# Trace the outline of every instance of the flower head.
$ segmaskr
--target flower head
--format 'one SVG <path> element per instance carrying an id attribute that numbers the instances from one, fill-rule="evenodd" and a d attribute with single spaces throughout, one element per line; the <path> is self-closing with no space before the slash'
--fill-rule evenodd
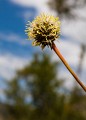
<path id="1" fill-rule="evenodd" d="M 46 45 L 51 47 L 52 49 L 52 45 L 53 41 L 55 41 L 58 37 L 59 39 L 60 33 L 60 22 L 58 17 L 55 18 L 54 16 L 45 14 L 44 13 L 40 15 L 35 18 L 32 22 L 33 23 L 28 22 L 31 24 L 27 24 L 26 32 L 28 37 L 28 39 L 34 40 L 33 43 L 34 46 L 36 46 L 40 45 L 42 48 L 43 49 Z"/>

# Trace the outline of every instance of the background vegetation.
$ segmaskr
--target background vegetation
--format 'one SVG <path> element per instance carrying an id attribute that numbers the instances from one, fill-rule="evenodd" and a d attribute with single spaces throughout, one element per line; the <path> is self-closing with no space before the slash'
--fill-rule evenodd
<path id="1" fill-rule="evenodd" d="M 6 84 L 8 89 L 5 91 L 6 101 L 5 103 L 1 102 L 0 105 L 0 120 L 86 120 L 86 96 L 82 90 L 75 85 L 71 91 L 65 89 L 63 80 L 59 79 L 58 75 L 59 67 L 60 63 L 52 62 L 50 56 L 45 54 L 43 55 L 39 53 L 33 56 L 33 59 L 31 63 L 27 63 L 29 64 L 24 68 L 22 70 L 16 71 L 16 75 L 13 79 L 8 82 L 7 80 Z M 77 9 L 81 9 L 85 6 L 86 2 L 86 0 L 74 0 L 71 5 L 69 1 L 70 0 L 50 0 L 48 4 L 52 10 L 53 9 L 60 17 L 60 19 L 68 21 L 80 19 L 81 21 L 85 22 L 86 19 L 78 15 L 73 13 L 73 10 Z M 83 61 L 86 51 L 86 44 L 84 43 L 83 45 L 83 42 L 80 46 L 81 49 L 80 54 L 80 59 L 79 64 L 77 70 L 80 75 L 82 72 L 82 65 Z"/>
<path id="2" fill-rule="evenodd" d="M 13 79 L 9 82 L 7 82 L 8 88 L 5 93 L 6 94 L 7 102 L 5 105 L 5 113 L 3 113 L 6 120 L 60 120 L 58 119 L 63 120 L 86 120 L 86 105 L 85 100 L 86 102 L 86 95 L 85 97 L 81 90 L 76 85 L 70 93 L 66 93 L 66 92 L 62 84 L 63 84 L 63 80 L 60 80 L 58 77 L 58 73 L 59 63 L 53 62 L 51 62 L 51 60 L 50 56 L 46 55 L 41 55 L 36 54 L 31 63 L 23 69 L 19 71 L 17 71 L 17 74 L 14 79 Z M 60 92 L 63 91 L 65 92 Z"/>

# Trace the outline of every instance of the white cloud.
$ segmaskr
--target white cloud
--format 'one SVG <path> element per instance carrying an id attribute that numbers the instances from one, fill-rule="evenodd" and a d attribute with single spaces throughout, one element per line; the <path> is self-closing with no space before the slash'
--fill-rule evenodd
<path id="1" fill-rule="evenodd" d="M 17 42 L 19 44 L 23 45 L 27 45 L 27 40 L 26 40 L 20 36 L 16 34 L 12 33 L 7 34 L 3 33 L 0 33 L 0 40 L 3 40 L 13 42 Z"/>
<path id="2" fill-rule="evenodd" d="M 62 42 L 58 43 L 60 42 L 56 42 L 55 41 L 56 45 L 60 51 L 61 53 L 64 57 L 70 66 L 72 67 L 73 71 L 75 71 L 76 72 L 78 67 L 79 61 L 80 47 L 79 48 L 78 44 L 75 44 L 69 41 L 70 42 L 66 41 L 60 40 Z M 65 79 L 65 86 L 70 89 L 71 88 L 72 88 L 74 84 L 73 84 L 75 80 L 74 79 L 67 69 L 66 70 L 66 66 L 65 68 L 62 62 L 61 63 L 61 69 L 59 71 L 59 77 Z M 86 55 L 83 62 L 83 67 L 82 65 L 83 69 L 83 74 L 84 72 L 83 77 L 80 76 L 81 81 L 85 83 L 86 84 L 85 80 L 86 74 L 85 76 L 86 64 Z M 52 51 L 52 58 L 54 61 L 58 61 L 56 60 L 60 61 L 60 60 L 56 54 Z"/>
<path id="3" fill-rule="evenodd" d="M 29 6 L 33 6 L 34 5 L 39 6 L 41 2 L 39 1 L 41 0 L 9 0 L 12 1 L 12 2 L 23 6 L 27 6 L 25 7 Z M 38 4 L 37 5 L 37 3 L 38 3 Z"/>
<path id="4" fill-rule="evenodd" d="M 28 62 L 29 59 L 29 62 L 31 58 L 25 58 L 12 55 L 12 54 L 7 53 L 5 54 L 0 54 L 0 77 L 6 79 L 10 79 L 15 75 L 15 71 L 18 69 L 20 69 L 24 67 Z M 3 33 L 0 33 L 0 40 L 3 40 L 12 42 L 16 42 L 17 44 L 24 45 L 28 45 L 26 44 L 30 45 L 27 43 L 31 43 L 31 42 L 24 39 L 20 36 L 16 34 L 12 33 L 7 34 Z"/>
<path id="5" fill-rule="evenodd" d="M 56 42 L 55 41 L 56 45 L 62 54 L 68 62 L 68 63 L 72 65 L 76 65 L 76 67 L 78 63 L 77 62 L 79 58 L 79 55 L 80 49 L 78 45 L 67 41 L 60 40 L 60 42 Z M 54 60 L 57 59 L 56 54 L 53 53 L 53 58 Z"/>
<path id="6" fill-rule="evenodd" d="M 12 2 L 19 5 L 27 7 L 32 6 L 37 8 L 38 9 L 39 13 L 44 12 L 52 14 L 55 14 L 55 12 L 51 11 L 49 8 L 47 4 L 49 0 L 9 0 Z"/>
<path id="7" fill-rule="evenodd" d="M 62 21 L 62 33 L 69 36 L 76 41 L 80 43 L 85 43 L 86 45 L 86 32 L 85 34 L 86 23 L 81 21 L 76 21 L 78 22 L 73 21 L 68 23 L 64 21 Z"/>
<path id="8" fill-rule="evenodd" d="M 79 43 L 83 43 L 86 44 L 86 38 L 85 40 L 86 36 L 85 30 L 86 26 L 86 22 L 81 21 L 76 19 L 76 20 L 68 22 L 69 21 L 62 20 L 61 23 L 61 30 L 63 35 L 65 35 L 69 36 Z M 62 41 L 62 39 L 60 43 L 61 44 L 57 43 L 56 44 L 59 48 L 61 52 L 71 66 L 75 66 L 75 68 L 77 68 L 79 56 L 80 51 L 79 44 L 76 44 L 67 40 L 68 41 Z M 44 12 L 52 14 L 56 15 L 55 14 L 55 12 L 52 12 L 49 8 L 47 4 L 48 3 L 46 2 L 50 0 L 10 0 L 12 2 L 16 4 L 20 4 L 18 5 L 29 7 L 27 6 L 32 6 L 36 7 L 39 11 L 39 13 Z M 67 72 L 63 71 L 63 73 L 61 72 L 62 75 L 60 76 L 66 77 L 69 81 L 67 81 L 67 86 L 70 86 L 71 84 L 71 80 L 69 80 L 71 78 L 69 74 Z M 86 9 L 82 9 L 81 11 L 76 11 L 77 15 L 81 16 L 83 13 L 83 17 L 84 16 Z M 58 59 L 56 55 L 55 54 L 54 52 L 52 55 L 53 60 L 57 60 Z M 83 62 L 84 62 L 84 63 L 83 67 L 85 71 L 86 69 L 86 56 Z M 24 18 L 27 19 L 28 15 L 28 13 L 23 14 L 25 15 Z"/>
<path id="9" fill-rule="evenodd" d="M 81 8 L 79 8 L 73 12 L 77 15 L 75 17 L 77 18 L 75 20 L 71 20 L 67 21 L 68 20 L 62 20 L 62 24 L 61 25 L 62 29 L 62 33 L 69 36 L 73 39 L 79 43 L 81 43 L 86 44 L 86 31 L 85 33 L 86 25 L 86 16 L 85 11 L 86 13 L 86 7 L 84 7 L 80 9 Z"/>
<path id="10" fill-rule="evenodd" d="M 0 55 L 0 77 L 4 78 L 5 79 L 10 79 L 15 75 L 15 71 L 22 68 L 28 63 L 28 59 L 23 58 L 14 56 L 10 54 L 6 54 L 4 55 Z"/>
<path id="11" fill-rule="evenodd" d="M 84 23 L 82 19 L 80 22 L 80 19 L 76 19 L 76 20 L 68 22 L 66 19 L 66 21 L 64 20 L 61 21 L 62 25 L 61 23 L 62 31 L 61 29 L 62 33 L 63 34 L 64 34 L 73 38 L 74 40 L 79 42 L 80 43 L 85 43 L 86 45 L 86 38 L 85 40 L 86 36 L 85 30 L 86 26 L 86 22 L 84 20 Z M 39 13 L 44 12 L 51 14 L 56 15 L 54 11 L 51 10 L 47 4 L 47 2 L 50 0 L 10 0 L 11 2 L 24 6 L 32 6 L 36 7 L 39 11 Z M 86 10 L 85 6 L 84 8 L 75 10 L 74 13 L 76 13 L 77 16 L 83 18 L 81 17 L 85 18 L 86 16 L 85 12 L 83 11 L 86 11 Z M 25 13 L 24 16 L 24 17 L 27 16 L 25 17 L 29 16 L 27 14 L 29 13 Z"/>
<path id="12" fill-rule="evenodd" d="M 21 16 L 24 18 L 26 24 L 26 22 L 30 19 L 28 18 L 33 18 L 34 16 L 35 15 L 31 12 L 28 11 L 24 12 L 23 12 Z"/>
<path id="13" fill-rule="evenodd" d="M 59 72 L 59 78 L 64 80 L 64 86 L 68 89 L 70 90 L 74 85 L 76 82 L 75 80 L 66 68 L 65 68 L 60 71 Z"/>

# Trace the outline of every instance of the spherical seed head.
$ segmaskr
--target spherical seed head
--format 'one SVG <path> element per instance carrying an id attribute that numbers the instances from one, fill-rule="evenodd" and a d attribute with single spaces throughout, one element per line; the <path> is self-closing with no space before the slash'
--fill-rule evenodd
<path id="1" fill-rule="evenodd" d="M 36 46 L 40 45 L 42 49 L 46 46 L 46 45 L 51 47 L 52 49 L 52 45 L 53 41 L 55 41 L 58 37 L 59 39 L 60 33 L 60 22 L 58 17 L 53 17 L 55 16 L 44 14 L 44 13 L 40 15 L 35 18 L 32 22 L 31 24 L 29 21 L 29 24 L 27 24 L 26 32 L 28 37 L 28 39 L 34 40 L 33 43 L 34 46 Z"/>

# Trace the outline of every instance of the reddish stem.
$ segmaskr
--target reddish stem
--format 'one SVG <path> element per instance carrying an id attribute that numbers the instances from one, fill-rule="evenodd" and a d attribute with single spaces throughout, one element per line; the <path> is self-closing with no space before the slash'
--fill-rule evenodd
<path id="1" fill-rule="evenodd" d="M 84 90 L 86 93 L 86 86 L 82 83 L 78 77 L 74 72 L 69 65 L 60 52 L 54 43 L 53 42 L 52 48 L 61 60 L 66 67 L 75 79 Z"/>

